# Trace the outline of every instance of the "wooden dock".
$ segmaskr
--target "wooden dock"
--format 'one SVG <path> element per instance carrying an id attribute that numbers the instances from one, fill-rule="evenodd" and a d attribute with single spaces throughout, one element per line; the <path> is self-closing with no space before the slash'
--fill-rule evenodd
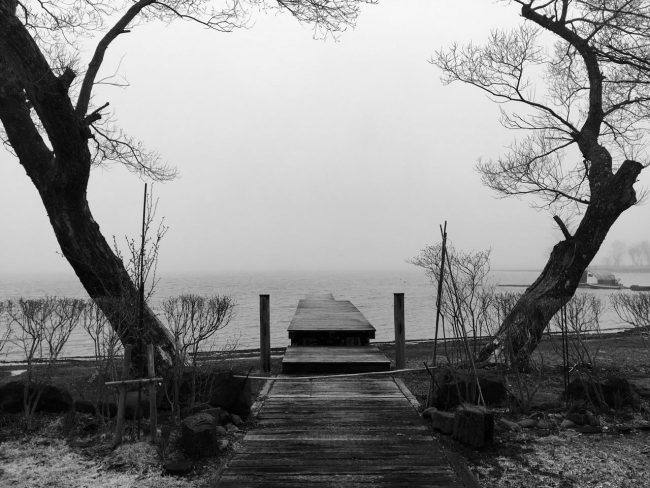
<path id="1" fill-rule="evenodd" d="M 327 378 L 312 380 L 275 381 L 259 411 L 257 425 L 247 433 L 224 470 L 217 485 L 221 488 L 283 487 L 348 487 L 352 488 L 389 487 L 432 487 L 459 488 L 464 486 L 438 444 L 405 395 L 400 384 L 391 378 Z"/>
<path id="2" fill-rule="evenodd" d="M 300 300 L 293 318 L 288 328 L 289 337 L 293 346 L 354 346 L 367 345 L 370 339 L 375 339 L 375 329 L 361 313 L 351 302 L 343 300 L 335 300 L 331 294 L 324 295 L 312 295 Z"/>
<path id="3" fill-rule="evenodd" d="M 355 306 L 351 302 L 343 300 L 335 300 L 331 294 L 309 296 L 299 301 L 295 314 L 288 328 L 288 333 L 292 343 L 286 350 L 282 364 L 282 371 L 286 374 L 343 373 L 382 371 L 390 370 L 390 360 L 375 346 L 369 345 L 369 340 L 375 337 L 375 329 Z"/>

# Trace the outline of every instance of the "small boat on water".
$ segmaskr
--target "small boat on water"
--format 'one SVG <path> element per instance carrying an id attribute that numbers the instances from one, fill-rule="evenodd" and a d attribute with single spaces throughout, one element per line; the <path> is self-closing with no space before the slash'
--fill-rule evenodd
<path id="1" fill-rule="evenodd" d="M 614 290 L 626 288 L 613 273 L 596 273 L 586 270 L 583 274 L 578 285 L 579 288 Z"/>
<path id="2" fill-rule="evenodd" d="M 650 291 L 650 285 L 632 285 L 628 288 L 633 291 Z"/>

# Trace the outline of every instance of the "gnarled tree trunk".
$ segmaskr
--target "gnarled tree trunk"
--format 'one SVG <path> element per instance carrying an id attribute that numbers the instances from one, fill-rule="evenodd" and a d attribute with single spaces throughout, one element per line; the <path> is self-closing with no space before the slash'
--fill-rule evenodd
<path id="1" fill-rule="evenodd" d="M 29 33 L 15 16 L 11 6 L 0 0 L 0 118 L 12 147 L 39 193 L 63 254 L 74 270 L 89 295 L 103 311 L 124 344 L 133 344 L 136 348 L 135 361 L 142 361 L 143 355 L 136 352 L 142 344 L 154 343 L 164 360 L 174 351 L 174 344 L 168 332 L 148 307 L 145 307 L 142 327 L 136 312 L 139 302 L 138 290 L 129 277 L 124 265 L 111 249 L 93 218 L 87 202 L 86 193 L 91 164 L 91 156 L 88 147 L 89 132 L 86 119 L 77 115 L 67 92 L 75 74 L 67 70 L 60 76 L 55 75 Z M 47 145 L 32 118 L 32 107 L 46 132 L 51 148 Z"/>
<path id="2" fill-rule="evenodd" d="M 607 177 L 601 177 L 599 183 L 592 185 L 592 199 L 576 232 L 554 246 L 546 266 L 535 282 L 525 290 L 522 296 L 505 319 L 494 338 L 479 353 L 478 361 L 487 361 L 494 352 L 503 351 L 513 364 L 523 368 L 527 366 L 530 356 L 540 341 L 545 330 L 554 314 L 571 299 L 576 290 L 581 277 L 598 251 L 611 227 L 623 212 L 636 203 L 636 195 L 633 186 L 643 167 L 640 163 L 627 160 L 616 173 Z"/>

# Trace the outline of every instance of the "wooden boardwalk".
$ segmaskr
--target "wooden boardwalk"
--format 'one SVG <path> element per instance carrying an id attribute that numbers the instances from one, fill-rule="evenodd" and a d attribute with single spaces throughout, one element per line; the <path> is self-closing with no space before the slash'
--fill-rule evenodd
<path id="1" fill-rule="evenodd" d="M 397 383 L 391 378 L 374 379 L 373 377 L 303 380 L 275 381 L 259 411 L 257 426 L 248 431 L 222 474 L 217 486 L 223 488 L 278 487 L 409 487 L 464 487 L 440 447 Z"/>

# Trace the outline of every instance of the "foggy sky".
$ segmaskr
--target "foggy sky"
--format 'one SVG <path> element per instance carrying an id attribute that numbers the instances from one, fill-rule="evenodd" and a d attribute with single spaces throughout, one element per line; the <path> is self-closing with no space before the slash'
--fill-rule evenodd
<path id="1" fill-rule="evenodd" d="M 439 70 L 428 62 L 435 50 L 456 41 L 484 41 L 490 29 L 521 23 L 516 7 L 479 0 L 460 2 L 383 0 L 380 5 L 364 7 L 356 29 L 341 34 L 337 42 L 313 40 L 310 26 L 300 25 L 287 15 L 257 13 L 252 28 L 227 34 L 207 31 L 187 23 L 141 26 L 116 40 L 104 64 L 104 76 L 118 67 L 130 84 L 129 88 L 97 87 L 95 105 L 109 101 L 121 127 L 157 151 L 181 172 L 177 180 L 155 186 L 160 215 L 171 228 L 162 243 L 160 272 L 212 272 L 329 269 L 401 269 L 423 247 L 439 239 L 438 225 L 447 219 L 451 241 L 461 249 L 492 249 L 492 268 L 540 268 L 560 235 L 549 213 L 532 210 L 524 199 L 496 199 L 473 168 L 478 158 L 498 157 L 515 136 L 498 125 L 499 109 L 475 88 L 461 85 L 442 86 Z M 57 253 L 59 249 L 37 193 L 15 158 L 2 150 L 0 166 L 0 273 L 69 272 L 69 264 Z M 138 234 L 143 182 L 120 167 L 93 170 L 88 195 L 92 211 L 107 239 Z M 649 207 L 642 205 L 625 212 L 606 241 L 648 239 Z M 648 186 L 649 178 L 644 172 L 639 186 Z"/>

